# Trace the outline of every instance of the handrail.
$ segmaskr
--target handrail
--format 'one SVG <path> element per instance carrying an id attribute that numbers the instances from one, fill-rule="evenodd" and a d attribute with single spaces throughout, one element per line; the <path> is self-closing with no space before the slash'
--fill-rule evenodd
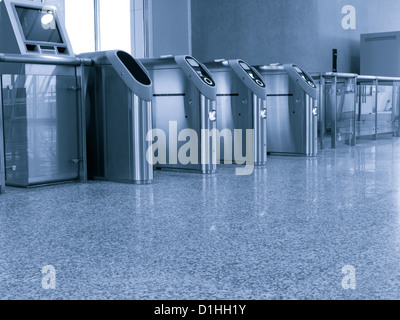
<path id="1" fill-rule="evenodd" d="M 312 77 L 316 79 L 320 78 L 321 76 L 325 78 L 356 78 L 358 82 L 364 82 L 373 81 L 377 80 L 381 82 L 400 82 L 400 77 L 375 76 L 369 75 L 361 75 L 350 73 L 337 73 L 331 72 L 321 73 L 313 72 L 315 73 L 311 73 Z"/>
<path id="2" fill-rule="evenodd" d="M 350 73 L 342 73 L 328 72 L 321 75 L 324 77 L 329 77 L 346 78 L 357 78 L 358 76 L 358 74 Z"/>
<path id="3" fill-rule="evenodd" d="M 357 78 L 357 80 L 362 81 L 373 81 L 378 79 L 378 76 L 364 75 L 359 75 Z"/>
<path id="4" fill-rule="evenodd" d="M 70 58 L 55 56 L 33 56 L 29 55 L 9 54 L 0 54 L 0 62 L 9 63 L 35 64 L 56 65 L 68 65 L 72 66 L 85 65 L 92 65 L 92 60 L 84 58 L 76 58 L 70 57 Z"/>
<path id="5" fill-rule="evenodd" d="M 389 77 L 379 76 L 378 79 L 380 81 L 386 82 L 384 81 L 393 82 L 400 82 L 400 77 Z"/>
<path id="6" fill-rule="evenodd" d="M 377 81 L 380 83 L 393 83 L 400 82 L 400 78 L 398 77 L 394 77 L 376 76 L 358 76 L 357 81 L 359 83 L 372 82 Z"/>

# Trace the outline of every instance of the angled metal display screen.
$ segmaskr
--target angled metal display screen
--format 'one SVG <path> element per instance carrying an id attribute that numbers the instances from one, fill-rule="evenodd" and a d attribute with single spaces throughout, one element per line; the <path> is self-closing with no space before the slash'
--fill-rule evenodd
<path id="1" fill-rule="evenodd" d="M 303 71 L 298 67 L 295 65 L 294 64 L 293 68 L 307 83 L 307 84 L 313 88 L 316 88 L 316 86 L 313 80 Z"/>
<path id="2" fill-rule="evenodd" d="M 186 59 L 187 63 L 191 66 L 196 73 L 207 85 L 211 87 L 215 87 L 215 84 L 211 77 L 201 66 L 196 60 L 191 57 L 187 57 Z"/>
<path id="3" fill-rule="evenodd" d="M 23 33 L 25 37 L 26 41 L 42 42 L 49 43 L 55 43 L 60 44 L 64 43 L 55 19 L 54 13 L 50 11 L 32 8 L 23 7 L 19 6 L 15 6 L 15 10 L 16 10 Z"/>

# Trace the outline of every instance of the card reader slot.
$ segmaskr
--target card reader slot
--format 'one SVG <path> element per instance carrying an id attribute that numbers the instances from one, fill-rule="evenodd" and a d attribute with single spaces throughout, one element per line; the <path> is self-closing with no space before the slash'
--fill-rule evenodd
<path id="1" fill-rule="evenodd" d="M 176 94 L 153 94 L 154 97 L 183 97 L 187 95 L 183 93 L 178 93 Z"/>
<path id="2" fill-rule="evenodd" d="M 144 85 L 149 85 L 151 84 L 151 80 L 149 78 L 140 66 L 135 60 L 132 56 L 127 53 L 122 51 L 118 51 L 117 54 L 118 57 L 122 63 L 129 71 L 134 78 L 140 83 Z"/>

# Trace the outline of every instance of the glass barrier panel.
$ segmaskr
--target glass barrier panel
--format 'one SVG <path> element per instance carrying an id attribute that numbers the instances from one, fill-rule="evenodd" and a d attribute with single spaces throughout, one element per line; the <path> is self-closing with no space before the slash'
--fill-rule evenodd
<path id="1" fill-rule="evenodd" d="M 79 162 L 75 163 L 80 159 L 79 144 L 79 116 L 78 111 L 79 103 L 76 87 L 79 80 L 76 76 L 63 76 L 53 75 L 49 76 L 33 75 L 2 75 L 2 82 L 6 169 L 6 181 L 8 185 L 27 187 L 28 186 L 55 182 L 73 180 L 79 178 Z"/>
<path id="2" fill-rule="evenodd" d="M 351 78 L 352 79 L 340 79 L 339 81 L 333 80 L 327 80 L 325 84 L 324 95 L 325 131 L 331 134 L 332 142 L 332 147 L 335 148 L 337 143 L 345 143 L 350 144 L 353 139 L 355 130 L 354 127 L 355 107 L 356 91 L 355 79 Z"/>
<path id="3" fill-rule="evenodd" d="M 396 115 L 397 109 L 395 104 L 397 100 L 392 84 L 384 85 L 379 85 L 377 90 L 375 85 L 368 85 L 359 85 L 359 95 L 357 113 L 357 135 L 361 137 L 382 134 L 394 133 L 396 130 Z"/>

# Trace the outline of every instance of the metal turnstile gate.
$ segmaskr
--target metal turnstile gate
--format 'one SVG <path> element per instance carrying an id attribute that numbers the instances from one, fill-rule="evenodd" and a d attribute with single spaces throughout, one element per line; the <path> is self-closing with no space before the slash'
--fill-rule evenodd
<path id="1" fill-rule="evenodd" d="M 317 86 L 311 76 L 294 64 L 273 64 L 271 65 L 261 66 L 255 67 L 263 77 L 267 87 L 268 97 L 267 103 L 268 109 L 268 125 L 268 153 L 273 154 L 316 156 L 318 152 L 318 91 Z"/>
<path id="2" fill-rule="evenodd" d="M 147 136 L 152 129 L 152 102 L 153 84 L 146 70 L 140 62 L 124 51 L 108 51 L 82 54 L 81 57 L 93 59 L 93 65 L 86 68 L 84 84 L 87 97 L 85 103 L 87 113 L 88 167 L 88 176 L 92 179 L 98 179 L 139 184 L 149 184 L 153 179 L 153 167 L 146 154 L 151 153 L 152 143 L 146 140 Z"/>
<path id="3" fill-rule="evenodd" d="M 153 139 L 157 141 L 157 156 L 154 163 L 156 169 L 172 170 L 177 171 L 185 170 L 205 174 L 212 174 L 216 172 L 216 141 L 214 132 L 217 117 L 216 108 L 216 85 L 210 73 L 205 66 L 192 57 L 188 56 L 169 56 L 155 59 L 140 59 L 149 73 L 154 85 L 153 104 L 153 125 L 155 132 Z"/>
<path id="4" fill-rule="evenodd" d="M 224 139 L 221 139 L 220 145 L 219 162 L 229 164 L 243 162 L 242 155 L 245 151 L 248 158 L 250 151 L 254 160 L 254 165 L 263 165 L 267 163 L 267 93 L 266 86 L 261 76 L 256 70 L 243 60 L 216 60 L 205 64 L 212 73 L 217 85 L 217 110 L 218 114 L 217 127 Z M 237 136 L 238 132 L 241 136 L 241 139 Z"/>

